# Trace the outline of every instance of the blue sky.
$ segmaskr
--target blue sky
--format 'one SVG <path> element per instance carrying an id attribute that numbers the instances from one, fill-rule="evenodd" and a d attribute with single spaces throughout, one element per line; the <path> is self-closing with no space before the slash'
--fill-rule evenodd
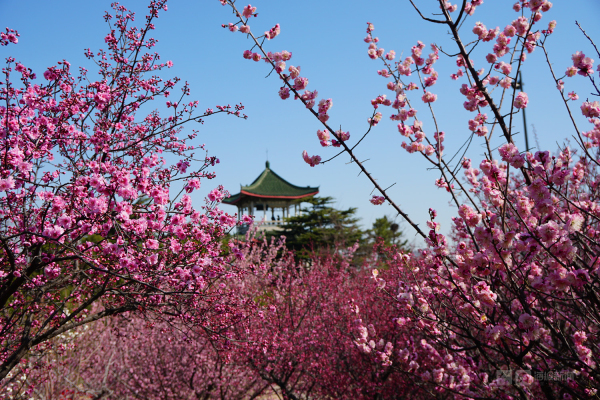
<path id="1" fill-rule="evenodd" d="M 214 116 L 200 128 L 199 140 L 222 162 L 215 168 L 217 179 L 203 182 L 203 195 L 219 183 L 235 194 L 241 185 L 251 183 L 263 170 L 267 151 L 272 170 L 296 185 L 320 186 L 321 195 L 334 197 L 338 208 L 356 207 L 365 228 L 382 215 L 396 216 L 389 205 L 374 206 L 369 203 L 372 187 L 355 165 L 348 164 L 348 157 L 341 156 L 326 165 L 310 168 L 301 158 L 302 150 L 328 158 L 335 150 L 321 148 L 316 137 L 320 124 L 299 103 L 291 100 L 281 101 L 277 95 L 280 82 L 275 75 L 268 76 L 267 64 L 244 60 L 241 53 L 251 45 L 242 33 L 231 33 L 220 26 L 234 20 L 231 11 L 216 0 L 173 0 L 157 21 L 154 35 L 159 41 L 157 49 L 164 61 L 172 60 L 174 64 L 163 76 L 177 76 L 190 83 L 192 94 L 205 108 L 220 104 L 244 103 L 248 120 Z M 385 87 L 387 81 L 376 73 L 382 64 L 367 57 L 367 45 L 363 42 L 367 21 L 373 23 L 382 48 L 407 56 L 418 39 L 428 45 L 435 42 L 452 54 L 456 49 L 444 26 L 422 22 L 408 1 L 358 0 L 341 2 L 316 0 L 292 1 L 263 0 L 251 3 L 258 8 L 259 17 L 249 23 L 254 32 L 264 32 L 277 23 L 281 23 L 281 35 L 267 44 L 267 51 L 289 50 L 294 54 L 288 65 L 301 65 L 303 75 L 309 79 L 309 90 L 319 90 L 319 98 L 333 98 L 330 125 L 350 132 L 352 144 L 367 130 L 367 118 L 373 113 L 370 100 L 381 94 L 391 94 Z M 13 56 L 40 75 L 46 68 L 65 58 L 74 66 L 89 66 L 83 54 L 85 48 L 106 48 L 103 39 L 109 29 L 102 18 L 103 11 L 109 9 L 111 1 L 39 0 L 15 1 L 0 0 L 0 25 L 17 29 L 21 35 L 19 44 L 0 48 L 1 57 Z M 433 185 L 437 175 L 419 155 L 407 153 L 400 147 L 402 140 L 386 108 L 383 120 L 356 150 L 384 188 L 393 184 L 389 194 L 423 227 L 429 206 L 438 210 L 444 232 L 456 210 L 448 206 L 449 196 Z M 524 64 L 523 75 L 530 101 L 527 111 L 531 144 L 535 145 L 532 126 L 536 129 L 540 149 L 553 151 L 575 133 L 553 84 L 542 51 L 535 51 Z M 575 26 L 575 20 L 579 21 L 591 37 L 600 41 L 600 1 L 596 0 L 554 1 L 553 9 L 544 15 L 543 26 L 555 18 L 559 24 L 547 45 L 556 72 L 562 74 L 571 63 L 570 56 L 580 49 L 599 62 L 591 46 Z M 463 97 L 457 91 L 464 80 L 452 81 L 448 76 L 457 70 L 453 60 L 442 55 L 435 68 L 441 75 L 432 91 L 439 95 L 434 105 L 436 117 L 446 135 L 446 154 L 453 154 L 469 136 L 467 121 L 472 116 L 462 108 Z M 487 0 L 466 22 L 461 31 L 466 42 L 474 39 L 471 29 L 478 20 L 489 28 L 505 26 L 519 15 L 510 9 L 513 1 Z M 566 89 L 577 91 L 584 100 L 590 91 L 583 77 L 566 80 Z M 418 99 L 413 106 L 424 121 L 425 131 L 432 135 L 433 129 L 424 104 Z M 140 24 L 145 11 L 146 1 L 136 0 L 121 3 L 137 12 Z M 487 65 L 482 57 L 489 52 L 491 44 L 475 49 L 476 67 Z M 476 140 L 467 154 L 479 163 L 484 150 Z M 419 0 L 425 14 L 435 12 L 435 2 Z M 415 237 L 408 226 L 404 226 L 407 239 Z M 523 129 L 520 115 L 514 122 L 519 131 Z M 589 129 L 582 117 L 577 121 L 585 130 Z M 515 141 L 524 148 L 522 134 Z M 233 207 L 223 206 L 227 211 L 234 212 Z M 195 198 L 197 205 L 202 205 L 201 198 Z"/>

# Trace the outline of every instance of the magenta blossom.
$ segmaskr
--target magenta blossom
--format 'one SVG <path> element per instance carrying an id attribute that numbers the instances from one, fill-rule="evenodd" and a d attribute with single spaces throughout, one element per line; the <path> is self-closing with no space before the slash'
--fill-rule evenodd
<path id="1" fill-rule="evenodd" d="M 519 109 L 523 109 L 527 107 L 528 101 L 528 97 L 526 93 L 524 92 L 520 92 L 516 97 L 513 104 L 515 108 Z"/>
<path id="2" fill-rule="evenodd" d="M 303 151 L 302 155 L 305 162 L 308 164 L 312 167 L 316 166 L 317 165 L 321 162 L 321 157 L 317 155 L 312 156 L 308 156 L 307 152 L 305 151 Z"/>
<path id="3" fill-rule="evenodd" d="M 383 196 L 378 196 L 374 195 L 370 201 L 372 204 L 376 205 L 380 205 L 384 203 L 385 199 Z"/>

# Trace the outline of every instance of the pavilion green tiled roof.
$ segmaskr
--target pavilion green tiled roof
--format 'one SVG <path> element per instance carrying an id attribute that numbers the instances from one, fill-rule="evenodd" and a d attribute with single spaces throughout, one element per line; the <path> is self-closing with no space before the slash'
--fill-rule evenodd
<path id="1" fill-rule="evenodd" d="M 227 204 L 235 204 L 245 196 L 261 198 L 284 199 L 297 199 L 306 197 L 317 194 L 320 188 L 316 187 L 302 187 L 291 184 L 271 170 L 268 160 L 265 169 L 249 186 L 242 186 L 240 193 L 233 195 L 229 198 L 222 201 Z"/>

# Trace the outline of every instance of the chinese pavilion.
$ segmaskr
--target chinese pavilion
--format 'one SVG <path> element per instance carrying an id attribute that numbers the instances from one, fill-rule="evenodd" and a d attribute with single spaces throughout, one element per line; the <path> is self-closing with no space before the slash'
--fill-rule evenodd
<path id="1" fill-rule="evenodd" d="M 284 218 L 289 217 L 290 207 L 294 205 L 294 216 L 299 212 L 299 204 L 298 200 L 315 195 L 319 192 L 319 188 L 310 186 L 302 187 L 291 184 L 270 169 L 270 164 L 267 160 L 265 169 L 249 186 L 241 186 L 241 192 L 223 200 L 223 203 L 237 206 L 238 210 L 238 220 L 242 214 L 255 215 L 255 211 L 263 211 L 263 229 L 278 229 L 283 222 Z M 270 221 L 267 215 L 267 211 L 271 211 Z M 277 211 L 277 218 L 274 216 Z"/>

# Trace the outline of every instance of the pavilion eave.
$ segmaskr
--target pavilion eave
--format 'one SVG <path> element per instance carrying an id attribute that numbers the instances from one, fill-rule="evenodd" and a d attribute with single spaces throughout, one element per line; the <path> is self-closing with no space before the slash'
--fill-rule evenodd
<path id="1" fill-rule="evenodd" d="M 294 196 L 282 195 L 264 195 L 248 192 L 244 190 L 240 191 L 240 195 L 245 195 L 251 197 L 261 198 L 278 199 L 287 199 L 292 200 L 299 199 L 316 195 L 319 191 L 317 190 L 313 192 Z"/>

